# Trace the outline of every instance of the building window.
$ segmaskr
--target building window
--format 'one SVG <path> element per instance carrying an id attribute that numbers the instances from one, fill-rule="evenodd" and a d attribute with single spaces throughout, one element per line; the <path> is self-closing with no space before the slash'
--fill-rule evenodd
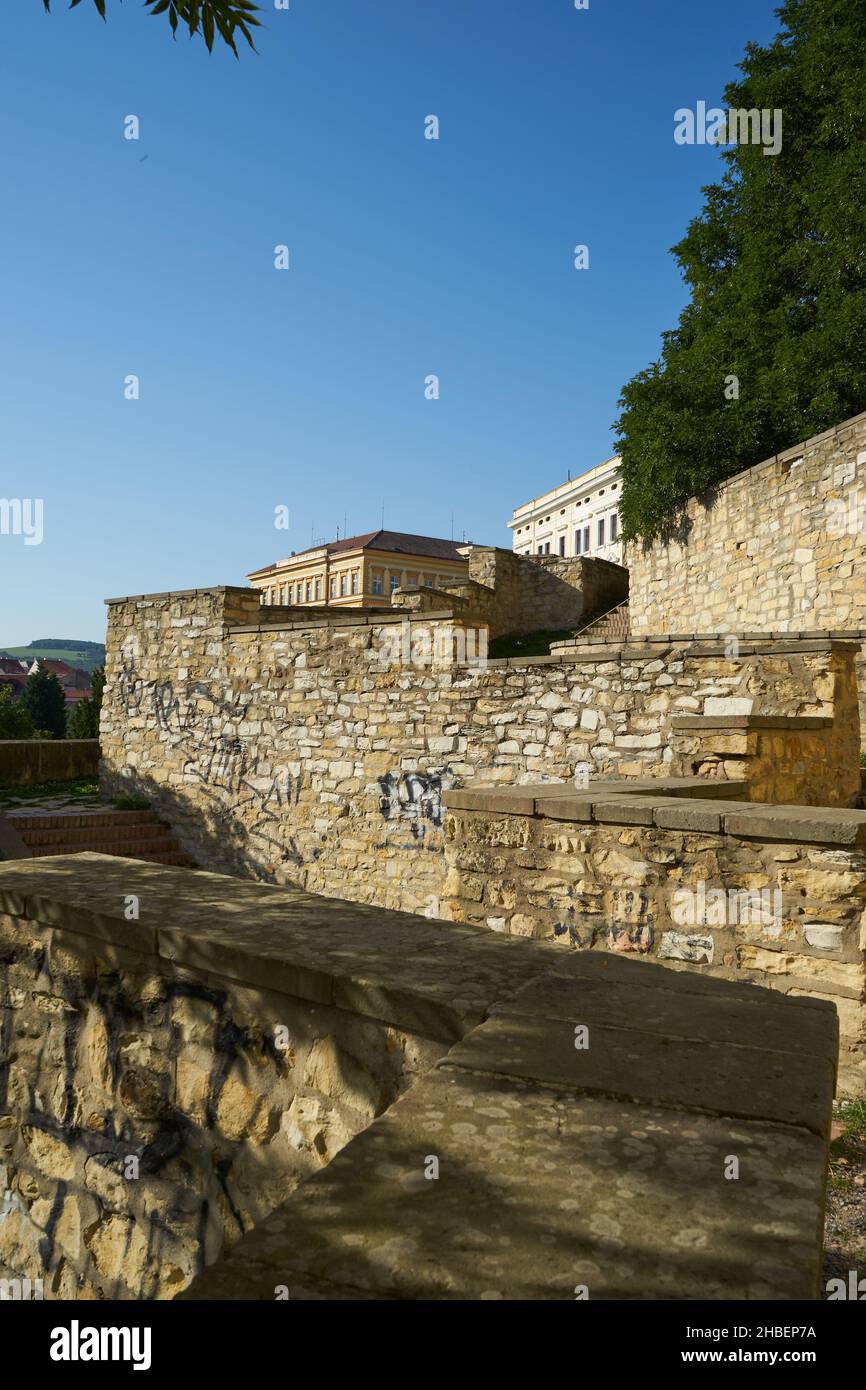
<path id="1" fill-rule="evenodd" d="M 559 555 L 563 557 L 565 556 L 566 539 L 565 535 L 561 535 L 559 539 Z"/>
<path id="2" fill-rule="evenodd" d="M 331 598 L 335 598 L 337 594 L 337 582 L 335 576 L 331 576 L 329 583 L 329 593 Z"/>
<path id="3" fill-rule="evenodd" d="M 597 525 L 597 534 L 599 547 L 604 546 L 605 542 L 605 522 L 604 518 L 599 518 Z"/>
<path id="4" fill-rule="evenodd" d="M 311 581 L 306 581 L 306 601 L 310 603 L 312 596 L 312 585 Z"/>
<path id="5" fill-rule="evenodd" d="M 545 554 L 550 554 L 550 542 L 546 542 L 545 547 Z"/>
<path id="6" fill-rule="evenodd" d="M 583 534 L 583 548 L 584 554 L 589 553 L 590 549 L 590 527 L 588 525 L 584 527 Z"/>
<path id="7" fill-rule="evenodd" d="M 432 588 L 433 586 L 433 580 L 429 578 L 425 580 L 425 587 Z"/>
<path id="8" fill-rule="evenodd" d="M 399 576 L 391 575 L 390 580 L 390 591 L 393 593 L 399 586 Z"/>
<path id="9" fill-rule="evenodd" d="M 537 550 L 537 554 L 541 556 L 544 552 L 543 547 L 543 545 L 538 545 Z"/>
<path id="10" fill-rule="evenodd" d="M 382 595 L 382 577 L 381 573 L 374 572 L 372 580 L 372 591 L 374 595 Z"/>
<path id="11" fill-rule="evenodd" d="M 321 601 L 321 580 L 316 578 L 315 583 L 315 597 L 316 601 Z"/>
<path id="12" fill-rule="evenodd" d="M 614 543 L 617 539 L 618 533 L 618 514 L 616 513 L 611 514 L 609 519 L 610 527 L 610 541 Z"/>
<path id="13" fill-rule="evenodd" d="M 340 596 L 346 596 L 347 592 L 347 576 L 345 572 L 340 575 Z"/>
<path id="14" fill-rule="evenodd" d="M 581 542 L 582 536 L 581 531 L 578 527 L 574 534 L 574 551 L 575 555 L 581 555 Z"/>
<path id="15" fill-rule="evenodd" d="M 353 571 L 351 578 L 351 591 L 353 595 L 357 595 L 359 591 L 359 578 L 358 571 Z"/>

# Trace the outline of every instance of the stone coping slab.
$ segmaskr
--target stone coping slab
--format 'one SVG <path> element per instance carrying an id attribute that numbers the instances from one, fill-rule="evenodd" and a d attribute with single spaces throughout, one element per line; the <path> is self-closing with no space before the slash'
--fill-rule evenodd
<path id="1" fill-rule="evenodd" d="M 671 728 L 678 729 L 719 730 L 732 729 L 763 730 L 761 729 L 806 730 L 830 728 L 833 724 L 832 718 L 823 716 L 762 716 L 750 715 L 732 715 L 704 716 L 700 715 L 676 716 L 671 719 Z"/>
<path id="2" fill-rule="evenodd" d="M 568 953 L 557 971 L 540 977 L 495 1006 L 490 1019 L 468 1034 L 410 1091 L 186 1290 L 181 1299 L 269 1299 L 284 1285 L 293 1300 L 574 1299 L 581 1284 L 590 1299 L 815 1299 L 818 1295 L 825 1167 L 836 1040 L 832 1006 L 816 1001 L 775 999 L 764 1012 L 765 991 L 737 984 L 723 995 L 713 988 L 720 982 L 592 953 Z M 738 1182 L 723 1176 L 731 1155 L 741 1164 Z M 587 1047 L 575 1047 L 576 1028 L 587 1029 Z"/>
<path id="3" fill-rule="evenodd" d="M 506 787 L 497 786 L 450 789 L 444 795 L 445 808 L 479 810 L 525 815 L 543 814 L 537 803 L 544 802 L 544 814 L 554 818 L 563 818 L 560 803 L 576 810 L 609 801 L 620 802 L 646 795 L 667 796 L 673 799 L 738 800 L 747 796 L 749 783 L 746 779 L 710 779 L 695 777 L 673 778 L 597 779 L 584 789 L 576 788 L 572 783 L 558 782 L 529 783 Z M 582 813 L 579 818 L 588 820 L 593 818 L 590 810 Z"/>
<path id="4" fill-rule="evenodd" d="M 728 657 L 727 643 L 716 634 L 669 633 L 647 635 L 633 634 L 628 638 L 599 636 L 551 644 L 551 654 L 563 662 L 619 662 L 659 657 L 670 651 L 693 657 Z M 841 648 L 858 649 L 866 633 L 860 629 L 837 633 L 767 633 L 738 638 L 738 657 L 765 654 L 830 653 Z"/>
<path id="5" fill-rule="evenodd" d="M 837 1042 L 836 1008 L 824 1001 L 771 995 L 759 988 L 444 922 L 218 875 L 90 854 L 0 864 L 0 909 L 19 930 L 28 922 L 51 933 L 50 947 L 95 949 L 100 961 L 131 952 L 154 956 L 154 970 L 191 972 L 324 1003 L 446 1041 L 452 1049 L 401 1099 L 187 1289 L 184 1298 L 272 1298 L 286 1284 L 293 1299 L 573 1298 L 580 1283 L 596 1298 L 817 1298 L 826 1161 Z M 723 1168 L 733 1153 L 742 1165 L 740 1182 L 727 1182 Z M 130 893 L 139 899 L 139 921 L 124 918 Z M 437 1179 L 426 1177 L 432 1155 L 439 1164 Z M 576 1046 L 577 1029 L 587 1029 L 587 1046 Z"/>
<path id="6" fill-rule="evenodd" d="M 191 1284 L 181 1300 L 274 1299 L 277 1287 L 287 1287 L 291 1300 L 444 1300 L 815 1299 L 823 1215 L 821 1181 L 824 1141 L 803 1131 L 754 1121 L 731 1122 L 650 1105 L 587 1097 L 514 1079 L 443 1068 L 430 1074 L 219 1261 Z M 722 1179 L 725 1154 L 739 1158 L 741 1179 L 733 1183 Z M 439 1161 L 436 1180 L 424 1178 L 427 1155 Z"/>
<path id="7" fill-rule="evenodd" d="M 642 786 L 631 793 L 628 787 L 608 783 L 603 790 L 570 788 L 557 795 L 547 791 L 531 795 L 532 788 L 504 791 L 495 787 L 477 787 L 447 792 L 444 798 L 446 810 L 475 813 L 530 816 L 580 823 L 654 825 L 660 828 L 718 832 L 736 836 L 774 841 L 851 846 L 866 846 L 866 810 L 739 802 L 715 806 L 718 784 L 702 778 L 704 785 L 704 795 L 692 801 L 665 794 L 652 795 Z"/>
<path id="8" fill-rule="evenodd" d="M 173 868 L 120 857 L 88 853 L 0 863 L 0 912 L 131 951 L 156 956 L 179 967 L 337 1007 L 449 1043 L 485 1017 L 490 1003 L 525 982 L 526 973 L 550 969 L 553 943 L 523 943 L 530 949 L 515 953 L 483 927 L 460 925 L 194 870 Z M 139 919 L 129 922 L 123 913 L 130 894 L 139 899 Z"/>

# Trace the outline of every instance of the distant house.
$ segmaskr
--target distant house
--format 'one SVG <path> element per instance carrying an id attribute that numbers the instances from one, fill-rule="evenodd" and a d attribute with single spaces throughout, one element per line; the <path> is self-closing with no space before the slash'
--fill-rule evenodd
<path id="1" fill-rule="evenodd" d="M 47 658 L 38 658 L 29 666 L 28 675 L 41 670 L 54 674 L 63 689 L 67 704 L 75 704 L 81 699 L 91 695 L 92 691 L 91 676 L 84 670 L 72 667 L 62 660 Z"/>
<path id="2" fill-rule="evenodd" d="M 2 657 L 0 661 L 0 686 L 5 686 L 11 690 L 13 699 L 19 698 L 26 683 L 28 671 L 25 663 L 14 658 L 8 658 Z"/>

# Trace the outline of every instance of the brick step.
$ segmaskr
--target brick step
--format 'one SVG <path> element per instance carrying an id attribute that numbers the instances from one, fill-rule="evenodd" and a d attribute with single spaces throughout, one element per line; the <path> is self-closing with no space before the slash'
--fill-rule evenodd
<path id="1" fill-rule="evenodd" d="M 20 836 L 29 846 L 58 844 L 93 847 L 110 842 L 140 841 L 151 838 L 159 839 L 171 833 L 164 824 L 155 823 L 85 827 L 70 827 L 64 826 L 47 829 L 18 828 Z"/>
<path id="2" fill-rule="evenodd" d="M 39 858 L 90 852 L 141 860 L 168 865 L 194 867 L 194 862 L 181 847 L 170 827 L 154 811 L 123 811 L 108 809 L 94 812 L 12 813 L 8 819 L 34 858 Z"/>
<path id="3" fill-rule="evenodd" d="M 92 852 L 103 854 L 113 857 L 121 857 L 167 865 L 195 867 L 194 861 L 187 853 L 178 848 L 138 850 L 124 844 L 123 846 L 100 846 Z M 55 857 L 69 853 L 73 854 L 87 852 L 80 846 L 69 848 L 50 846 L 41 846 L 32 850 L 32 858 Z"/>
<path id="4" fill-rule="evenodd" d="M 60 811 L 52 813 L 33 814 L 14 811 L 7 813 L 7 818 L 12 822 L 19 833 L 31 829 L 52 829 L 61 827 L 82 828 L 109 826 L 159 824 L 158 814 L 152 811 L 109 811 L 100 812 L 68 812 Z"/>
<path id="5" fill-rule="evenodd" d="M 111 838 L 70 842 L 60 839 L 35 844 L 25 839 L 24 843 L 28 846 L 33 856 L 84 853 L 114 853 L 135 855 L 138 851 L 147 852 L 160 852 L 164 850 L 175 850 L 180 848 L 176 839 L 169 832 L 158 836 Z"/>
<path id="6" fill-rule="evenodd" d="M 629 606 L 626 602 L 619 605 L 597 618 L 575 633 L 575 637 L 582 637 L 586 636 L 597 639 L 628 637 L 630 633 L 630 621 Z"/>

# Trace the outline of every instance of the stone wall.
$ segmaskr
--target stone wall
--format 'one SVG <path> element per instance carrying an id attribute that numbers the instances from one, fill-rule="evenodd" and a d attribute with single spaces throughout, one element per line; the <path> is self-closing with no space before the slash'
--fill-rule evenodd
<path id="1" fill-rule="evenodd" d="M 784 633 L 823 632 L 866 638 L 866 417 L 865 413 L 728 479 L 711 496 L 689 500 L 675 539 L 645 546 L 637 542 L 626 547 L 625 562 L 629 566 L 631 627 L 633 635 L 707 632 Z M 866 643 L 857 664 L 860 693 L 860 716 L 866 752 Z"/>
<path id="2" fill-rule="evenodd" d="M 508 941 L 488 931 L 314 898 L 304 893 L 127 860 L 79 855 L 0 865 L 0 1279 L 43 1280 L 45 1298 L 126 1298 L 309 1299 L 813 1299 L 818 1296 L 825 1179 L 838 1039 L 832 1007 L 531 941 Z M 743 1164 L 739 1182 L 727 1181 L 726 1154 Z"/>
<path id="3" fill-rule="evenodd" d="M 96 778 L 98 774 L 99 754 L 99 743 L 97 739 L 79 740 L 30 739 L 26 740 L 0 740 L 0 785 L 13 786 L 25 785 L 51 780 L 63 780 L 77 778 Z"/>
<path id="4" fill-rule="evenodd" d="M 88 854 L 2 865 L 0 886 L 0 1277 L 44 1278 L 47 1296 L 58 1298 L 169 1298 L 322 1165 L 445 1051 L 455 1035 L 453 1010 L 428 1007 L 425 1020 L 403 1026 L 361 1000 L 336 1002 L 327 969 L 336 939 L 350 947 L 363 937 L 373 966 L 371 911 L 187 871 Z M 299 943 L 299 935 L 322 942 L 313 965 Z M 417 944 L 431 936 L 428 924 L 412 920 Z M 277 937 L 283 955 L 268 958 Z M 131 899 L 140 916 L 127 921 Z"/>
<path id="5" fill-rule="evenodd" d="M 579 628 L 604 611 L 628 598 L 628 571 L 620 565 L 595 558 L 525 557 L 501 548 L 474 546 L 467 550 L 469 564 L 468 584 L 449 586 L 447 592 L 459 601 L 467 622 L 488 625 L 490 638 L 544 631 L 558 631 Z"/>
<path id="6" fill-rule="evenodd" d="M 483 925 L 497 932 L 662 961 L 680 968 L 834 1002 L 841 1027 L 840 1083 L 845 1094 L 861 1097 L 866 1080 L 866 811 L 775 807 L 653 795 L 649 783 L 630 795 L 610 784 L 602 792 L 526 787 L 511 792 L 466 790 L 447 794 L 445 828 L 448 875 L 441 908 L 451 919 Z"/>
<path id="7" fill-rule="evenodd" d="M 579 767 L 591 778 L 688 775 L 702 769 L 735 780 L 771 764 L 760 785 L 816 804 L 850 801 L 857 789 L 857 725 L 848 645 L 827 641 L 746 646 L 731 660 L 717 644 L 647 644 L 607 654 L 491 663 L 479 670 L 382 658 L 404 618 L 399 614 L 258 622 L 259 604 L 250 591 L 225 589 L 111 600 L 102 724 L 103 784 L 109 793 L 144 796 L 171 825 L 186 850 L 201 867 L 303 885 L 313 891 L 436 915 L 443 878 L 442 792 L 478 782 L 512 784 L 530 780 L 572 781 Z M 697 730 L 677 728 L 677 719 L 742 718 L 743 712 L 804 721 L 810 728 L 762 730 L 754 745 L 722 757 L 711 748 L 695 753 Z M 756 731 L 732 728 L 733 740 Z"/>
<path id="8" fill-rule="evenodd" d="M 680 538 L 643 547 L 640 543 L 627 546 L 626 562 L 629 569 L 631 622 L 633 634 L 685 633 L 844 631 L 866 629 L 866 413 L 728 479 L 711 497 L 688 502 Z"/>

